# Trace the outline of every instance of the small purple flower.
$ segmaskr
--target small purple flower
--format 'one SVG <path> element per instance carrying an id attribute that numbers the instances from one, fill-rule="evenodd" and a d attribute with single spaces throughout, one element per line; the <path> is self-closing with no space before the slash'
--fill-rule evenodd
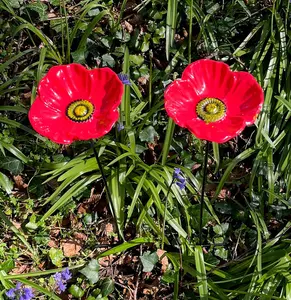
<path id="1" fill-rule="evenodd" d="M 64 281 L 67 281 L 71 279 L 72 277 L 72 275 L 69 269 L 67 267 L 65 270 L 61 272 L 61 276 Z"/>
<path id="2" fill-rule="evenodd" d="M 131 85 L 131 83 L 127 75 L 122 73 L 119 73 L 118 76 L 120 80 L 121 80 L 124 85 Z"/>
<path id="3" fill-rule="evenodd" d="M 124 125 L 121 123 L 117 123 L 116 127 L 117 125 L 117 131 L 119 132 L 123 130 L 124 129 Z"/>
<path id="4" fill-rule="evenodd" d="M 17 300 L 31 300 L 34 296 L 33 292 L 31 288 L 25 287 L 20 283 L 18 282 L 16 285 L 16 287 L 11 289 L 6 292 L 6 296 L 10 299 Z"/>
<path id="5" fill-rule="evenodd" d="M 19 298 L 19 300 L 29 300 L 33 298 L 34 296 L 34 295 L 31 288 L 23 288 L 23 293 Z"/>
<path id="6" fill-rule="evenodd" d="M 11 299 L 15 299 L 15 293 L 16 289 L 12 288 L 10 289 L 5 293 L 8 298 Z"/>
<path id="7" fill-rule="evenodd" d="M 176 182 L 176 183 L 181 190 L 185 188 L 186 184 L 186 180 L 185 180 L 181 182 L 179 181 Z"/>
<path id="8" fill-rule="evenodd" d="M 67 281 L 71 279 L 72 277 L 72 275 L 68 268 L 67 267 L 64 271 L 60 272 L 57 273 L 53 275 L 54 281 L 55 279 L 56 288 L 60 290 L 58 291 L 64 292 L 66 290 L 67 286 Z"/>
<path id="9" fill-rule="evenodd" d="M 173 176 L 174 177 L 172 178 L 177 180 L 176 183 L 179 187 L 181 190 L 185 188 L 186 184 L 186 179 L 182 176 L 181 175 L 181 169 L 179 168 L 174 168 Z"/>

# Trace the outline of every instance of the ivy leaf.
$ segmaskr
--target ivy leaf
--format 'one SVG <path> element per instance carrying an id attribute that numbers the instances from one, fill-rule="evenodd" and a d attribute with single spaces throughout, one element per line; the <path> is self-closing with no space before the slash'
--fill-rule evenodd
<path id="1" fill-rule="evenodd" d="M 73 62 L 79 63 L 81 64 L 85 64 L 86 61 L 85 54 L 86 49 L 84 48 L 80 48 L 80 49 L 73 52 L 71 52 L 72 58 L 73 58 Z"/>
<path id="2" fill-rule="evenodd" d="M 9 3 L 12 8 L 16 8 L 16 9 L 20 8 L 24 1 L 22 0 L 10 0 Z"/>
<path id="3" fill-rule="evenodd" d="M 75 297 L 80 299 L 81 298 L 83 297 L 84 293 L 85 293 L 83 289 L 76 285 L 71 285 L 68 291 L 69 291 L 70 294 Z"/>
<path id="4" fill-rule="evenodd" d="M 106 66 L 111 67 L 111 68 L 115 66 L 115 62 L 114 58 L 110 55 L 109 54 L 105 54 L 103 55 L 102 56 L 102 66 Z"/>
<path id="5" fill-rule="evenodd" d="M 105 297 L 112 293 L 114 290 L 114 283 L 112 279 L 110 278 L 105 278 L 102 282 L 101 286 L 102 296 Z"/>
<path id="6" fill-rule="evenodd" d="M 144 61 L 144 57 L 140 55 L 129 55 L 129 60 L 132 64 L 133 65 L 140 66 L 142 65 Z"/>
<path id="7" fill-rule="evenodd" d="M 17 175 L 22 172 L 24 168 L 23 164 L 19 159 L 12 157 L 7 156 L 5 157 L 1 157 L 0 165 L 0 169 L 1 168 L 5 169 L 9 171 L 14 175 Z"/>
<path id="8" fill-rule="evenodd" d="M 26 8 L 37 12 L 41 21 L 47 20 L 47 12 L 48 8 L 47 5 L 41 2 L 39 2 L 35 3 L 26 5 Z"/>
<path id="9" fill-rule="evenodd" d="M 151 272 L 153 269 L 155 265 L 158 261 L 159 260 L 158 256 L 156 252 L 150 253 L 150 251 L 146 251 L 142 256 L 140 256 L 141 261 L 143 265 L 143 271 L 146 272 Z"/>
<path id="10" fill-rule="evenodd" d="M 139 137 L 141 141 L 152 142 L 154 142 L 154 138 L 158 136 L 158 134 L 155 130 L 153 126 L 149 126 L 145 128 L 140 132 Z"/>
<path id="11" fill-rule="evenodd" d="M 52 262 L 55 266 L 60 267 L 62 266 L 62 261 L 64 257 L 62 250 L 54 248 L 51 248 L 49 251 L 49 256 Z"/>
<path id="12" fill-rule="evenodd" d="M 98 261 L 94 259 L 92 259 L 87 266 L 80 270 L 80 274 L 81 272 L 90 282 L 92 284 L 96 283 L 99 279 L 99 269 L 100 267 Z"/>
<path id="13" fill-rule="evenodd" d="M 162 282 L 163 281 L 167 283 L 174 283 L 176 278 L 176 272 L 173 270 L 168 270 L 163 274 L 162 278 Z"/>
<path id="14" fill-rule="evenodd" d="M 7 194 L 10 194 L 12 192 L 13 186 L 12 182 L 9 179 L 6 175 L 0 172 L 0 188 L 1 186 L 3 190 L 4 189 Z"/>
<path id="15" fill-rule="evenodd" d="M 200 224 L 200 205 L 198 204 L 196 204 L 189 207 L 188 210 L 189 215 L 191 215 L 192 223 L 193 228 L 197 231 L 199 230 Z M 203 213 L 202 224 L 203 228 L 212 218 L 210 214 L 207 210 L 204 210 Z"/>

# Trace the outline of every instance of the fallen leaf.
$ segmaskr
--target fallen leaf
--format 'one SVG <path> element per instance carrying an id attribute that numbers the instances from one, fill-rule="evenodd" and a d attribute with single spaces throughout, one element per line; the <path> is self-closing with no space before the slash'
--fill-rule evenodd
<path id="1" fill-rule="evenodd" d="M 166 252 L 165 250 L 159 249 L 157 250 L 157 254 L 159 258 L 160 262 L 162 265 L 161 269 L 162 273 L 165 273 L 167 270 L 169 263 L 167 256 L 164 256 L 161 260 L 161 258 Z"/>
<path id="2" fill-rule="evenodd" d="M 65 257 L 71 257 L 79 255 L 80 252 L 82 248 L 81 242 L 79 240 L 73 239 L 69 239 L 71 240 L 65 240 L 61 241 L 61 247 L 63 251 Z"/>

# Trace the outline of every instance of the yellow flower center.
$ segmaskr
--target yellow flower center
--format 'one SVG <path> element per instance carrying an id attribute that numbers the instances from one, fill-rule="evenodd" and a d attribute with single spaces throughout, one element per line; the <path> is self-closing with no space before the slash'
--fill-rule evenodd
<path id="1" fill-rule="evenodd" d="M 90 101 L 86 100 L 78 100 L 69 104 L 66 111 L 67 116 L 73 121 L 78 122 L 84 122 L 88 120 L 92 117 L 94 110 L 94 106 Z"/>
<path id="2" fill-rule="evenodd" d="M 198 116 L 207 123 L 210 123 L 218 121 L 224 118 L 225 116 L 226 111 L 226 107 L 224 103 L 220 100 L 215 98 L 205 98 L 198 103 L 196 107 L 196 111 Z"/>

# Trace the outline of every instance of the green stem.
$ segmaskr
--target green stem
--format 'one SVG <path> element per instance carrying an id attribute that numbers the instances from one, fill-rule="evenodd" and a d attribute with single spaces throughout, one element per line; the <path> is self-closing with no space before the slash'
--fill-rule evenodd
<path id="1" fill-rule="evenodd" d="M 91 146 L 93 150 L 95 158 L 103 180 L 106 192 L 106 194 L 110 203 L 110 206 L 113 202 L 112 201 L 111 194 L 109 190 L 109 189 L 106 178 L 102 165 L 98 156 L 98 154 L 94 146 L 94 141 L 92 140 L 90 140 Z"/>
<path id="2" fill-rule="evenodd" d="M 202 235 L 203 219 L 204 201 L 204 195 L 206 182 L 207 176 L 207 167 L 209 148 L 209 143 L 207 140 L 206 144 L 206 148 L 205 151 L 203 169 L 203 175 L 202 186 L 200 202 L 200 212 L 199 229 L 200 229 L 199 236 L 199 244 L 202 245 Z"/>
<path id="3" fill-rule="evenodd" d="M 168 204 L 168 196 L 170 192 L 172 186 L 174 182 L 175 178 L 173 178 L 169 186 L 166 197 L 164 213 L 163 219 L 162 236 L 162 244 L 161 249 L 164 250 L 164 246 L 165 234 L 165 229 L 166 219 L 166 215 Z"/>

